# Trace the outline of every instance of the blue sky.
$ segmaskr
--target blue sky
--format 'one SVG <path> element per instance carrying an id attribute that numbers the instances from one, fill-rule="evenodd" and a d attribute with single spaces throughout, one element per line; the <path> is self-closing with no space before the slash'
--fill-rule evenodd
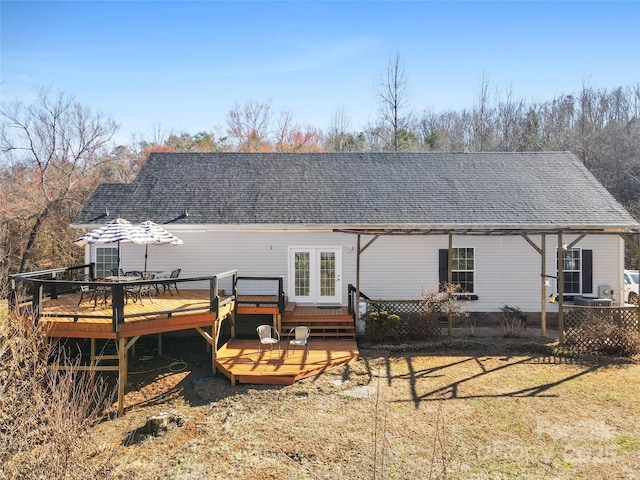
<path id="1" fill-rule="evenodd" d="M 634 85 L 640 83 L 640 1 L 502 2 L 497 1 L 451 2 L 421 1 L 332 1 L 236 2 L 106 1 L 41 2 L 1 0 L 1 77 L 0 94 L 3 102 L 18 98 L 31 103 L 35 86 L 48 86 L 71 93 L 83 104 L 112 117 L 122 126 L 117 140 L 125 144 L 134 133 L 150 140 L 154 125 L 166 132 L 183 130 L 193 134 L 225 126 L 227 114 L 236 102 L 271 101 L 273 111 L 290 110 L 298 123 L 326 130 L 335 110 L 342 107 L 354 130 L 362 129 L 377 116 L 376 89 L 389 58 L 398 52 L 404 61 L 412 108 L 416 113 L 428 108 L 438 111 L 473 107 L 484 73 L 491 91 L 510 89 L 516 97 L 545 102 L 558 94 L 578 91 L 586 83 L 598 89 Z"/>

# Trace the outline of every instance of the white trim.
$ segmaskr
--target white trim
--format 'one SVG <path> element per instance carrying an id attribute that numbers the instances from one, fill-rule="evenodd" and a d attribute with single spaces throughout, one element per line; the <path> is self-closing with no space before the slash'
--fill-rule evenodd
<path id="1" fill-rule="evenodd" d="M 477 266 L 477 255 L 476 257 L 477 248 L 472 246 L 453 246 L 453 250 L 469 249 L 473 250 L 473 270 L 464 269 L 466 270 L 456 269 L 458 270 L 452 268 L 452 272 L 473 272 L 473 291 L 467 291 L 456 293 L 456 295 L 462 295 L 460 296 L 469 295 L 475 295 L 477 290 L 477 277 L 478 279 L 476 264 Z"/>
<path id="2" fill-rule="evenodd" d="M 567 273 L 571 272 L 573 273 L 578 272 L 579 276 L 579 292 L 567 292 L 565 283 L 564 294 L 566 296 L 581 296 L 583 293 L 583 257 L 582 253 L 583 249 L 584 248 L 575 246 L 566 251 L 573 250 L 579 250 L 579 261 L 580 269 L 578 270 L 572 269 L 574 270 L 563 269 L 563 273 Z M 556 265 L 555 272 L 557 281 L 556 282 L 556 294 L 558 289 L 558 283 L 560 280 L 558 277 L 558 262 L 559 258 L 558 253 L 558 249 L 556 246 L 555 251 L 556 254 L 555 259 L 556 260 L 555 267 Z M 564 251 L 563 253 L 563 263 L 564 261 Z M 596 291 L 591 293 L 597 293 Z M 564 282 L 564 279 L 561 280 Z M 564 268 L 564 262 L 563 265 Z"/>

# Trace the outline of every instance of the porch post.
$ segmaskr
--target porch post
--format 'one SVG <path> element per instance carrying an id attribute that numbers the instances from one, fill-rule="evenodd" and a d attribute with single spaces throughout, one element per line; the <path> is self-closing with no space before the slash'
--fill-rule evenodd
<path id="1" fill-rule="evenodd" d="M 557 279 L 558 291 L 558 297 L 559 301 L 558 306 L 558 323 L 559 343 L 561 346 L 564 342 L 564 319 L 563 315 L 564 293 L 564 274 L 563 270 L 564 256 L 562 234 L 560 231 L 558 234 L 558 253 L 557 257 L 558 269 Z"/>
<path id="2" fill-rule="evenodd" d="M 452 294 L 450 288 L 453 282 L 452 268 L 453 264 L 453 236 L 451 232 L 449 232 L 448 237 L 448 249 L 447 282 L 447 295 L 449 298 Z M 448 330 L 448 336 L 452 336 L 453 332 L 453 318 L 451 312 L 448 312 L 447 318 Z"/>
<path id="3" fill-rule="evenodd" d="M 361 236 L 359 233 L 357 236 L 357 246 L 356 269 L 356 280 L 355 305 L 355 327 L 357 332 L 359 325 L 359 320 L 360 312 L 359 314 L 360 282 L 360 266 L 361 244 Z"/>
<path id="4" fill-rule="evenodd" d="M 546 335 L 546 323 L 547 319 L 546 314 L 547 314 L 546 309 L 547 302 L 546 293 L 546 283 L 547 279 L 546 274 L 546 234 L 541 234 L 541 302 L 541 333 L 544 338 Z"/>

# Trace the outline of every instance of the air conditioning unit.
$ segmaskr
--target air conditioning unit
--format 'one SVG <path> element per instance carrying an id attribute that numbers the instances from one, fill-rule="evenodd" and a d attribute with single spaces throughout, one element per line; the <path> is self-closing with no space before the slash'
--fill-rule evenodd
<path id="1" fill-rule="evenodd" d="M 574 297 L 574 305 L 579 306 L 602 307 L 610 307 L 613 301 L 609 298 L 596 298 L 578 297 Z"/>

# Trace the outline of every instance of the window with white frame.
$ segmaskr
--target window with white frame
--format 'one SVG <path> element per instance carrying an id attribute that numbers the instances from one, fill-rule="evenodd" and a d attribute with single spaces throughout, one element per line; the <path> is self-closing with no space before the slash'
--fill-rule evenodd
<path id="1" fill-rule="evenodd" d="M 582 289 L 581 283 L 582 275 L 582 260 L 581 249 L 577 248 L 572 248 L 563 252 L 563 276 L 564 294 L 567 295 L 582 294 Z"/>
<path id="2" fill-rule="evenodd" d="M 95 274 L 97 278 L 105 277 L 111 275 L 114 268 L 118 268 L 118 251 L 117 247 L 96 247 L 96 270 Z"/>
<path id="3" fill-rule="evenodd" d="M 460 293 L 475 293 L 475 255 L 474 248 L 452 248 L 452 280 L 453 284 L 460 285 Z"/>

